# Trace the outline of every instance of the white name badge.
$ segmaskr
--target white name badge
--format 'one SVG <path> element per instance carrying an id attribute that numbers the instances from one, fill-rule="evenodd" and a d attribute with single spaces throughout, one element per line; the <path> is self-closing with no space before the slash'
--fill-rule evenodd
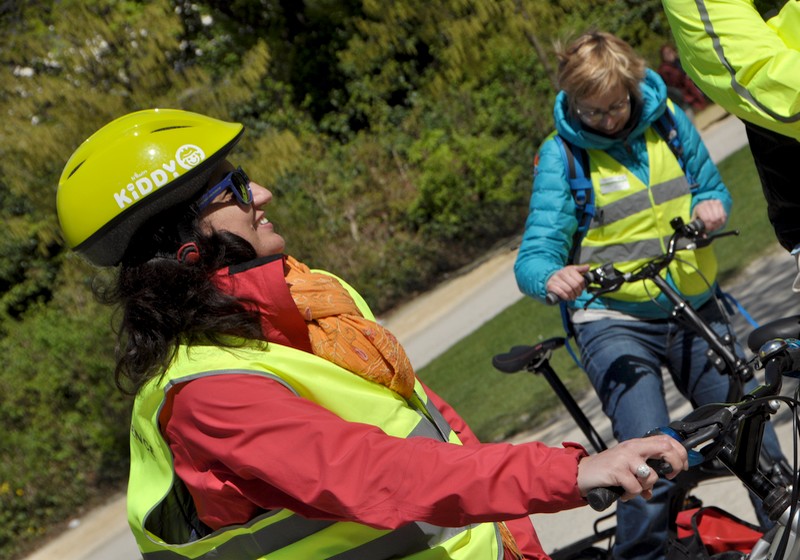
<path id="1" fill-rule="evenodd" d="M 618 175 L 616 176 L 604 177 L 599 179 L 599 186 L 602 194 L 608 194 L 629 189 L 630 186 L 626 175 Z"/>

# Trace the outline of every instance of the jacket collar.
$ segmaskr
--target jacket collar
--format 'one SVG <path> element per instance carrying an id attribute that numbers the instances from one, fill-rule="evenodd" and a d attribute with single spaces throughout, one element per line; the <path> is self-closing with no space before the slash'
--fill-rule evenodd
<path id="1" fill-rule="evenodd" d="M 218 271 L 212 280 L 220 290 L 241 300 L 251 309 L 259 314 L 264 340 L 293 347 L 308 352 L 312 351 L 306 322 L 298 310 L 285 279 L 285 255 L 278 254 L 253 260 Z"/>

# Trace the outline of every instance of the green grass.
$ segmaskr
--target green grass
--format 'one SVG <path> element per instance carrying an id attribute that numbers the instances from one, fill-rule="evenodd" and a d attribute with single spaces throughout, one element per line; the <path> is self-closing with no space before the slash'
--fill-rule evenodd
<path id="1" fill-rule="evenodd" d="M 554 414 L 565 410 L 544 378 L 523 372 L 510 375 L 500 373 L 491 366 L 492 355 L 507 351 L 511 346 L 530 344 L 564 334 L 558 308 L 549 307 L 525 297 L 495 317 L 419 371 L 420 377 L 451 404 L 464 418 L 483 441 L 500 441 L 520 432 L 541 427 Z M 740 236 L 723 238 L 714 244 L 720 267 L 720 280 L 723 286 L 766 247 L 773 248 L 777 243 L 766 215 L 766 205 L 749 149 L 744 147 L 719 164 L 721 174 L 733 197 L 734 205 L 727 229 L 739 229 Z M 554 352 L 551 363 L 565 384 L 576 397 L 590 390 L 588 381 L 564 349 Z"/>

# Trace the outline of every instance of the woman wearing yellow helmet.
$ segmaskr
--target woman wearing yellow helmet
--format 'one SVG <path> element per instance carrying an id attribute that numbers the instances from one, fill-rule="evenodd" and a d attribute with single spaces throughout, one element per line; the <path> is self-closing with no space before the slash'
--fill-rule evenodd
<path id="1" fill-rule="evenodd" d="M 658 475 L 642 473 L 645 460 L 655 456 L 670 462 L 674 475 L 686 468 L 686 453 L 673 439 L 662 436 L 630 441 L 592 457 L 576 444 L 554 449 L 535 442 L 517 445 L 479 443 L 460 416 L 417 379 L 400 343 L 375 320 L 365 301 L 345 282 L 284 255 L 284 241 L 265 216 L 273 195 L 226 159 L 241 134 L 241 126 L 180 111 L 150 111 L 121 117 L 88 139 L 67 163 L 58 191 L 59 217 L 68 243 L 97 265 L 119 265 L 116 285 L 105 298 L 123 309 L 116 381 L 136 393 L 131 429 L 131 470 L 128 491 L 129 521 L 144 559 L 222 558 L 249 559 L 343 558 L 488 559 L 545 557 L 527 515 L 582 506 L 589 488 L 622 485 L 626 497 L 649 494 Z"/>

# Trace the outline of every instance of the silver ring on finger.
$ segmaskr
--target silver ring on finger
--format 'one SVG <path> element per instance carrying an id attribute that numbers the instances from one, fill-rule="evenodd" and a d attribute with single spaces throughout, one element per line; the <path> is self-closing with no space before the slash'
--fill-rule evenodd
<path id="1" fill-rule="evenodd" d="M 652 471 L 650 467 L 646 464 L 642 464 L 637 467 L 635 473 L 637 477 L 644 479 L 648 478 Z"/>

